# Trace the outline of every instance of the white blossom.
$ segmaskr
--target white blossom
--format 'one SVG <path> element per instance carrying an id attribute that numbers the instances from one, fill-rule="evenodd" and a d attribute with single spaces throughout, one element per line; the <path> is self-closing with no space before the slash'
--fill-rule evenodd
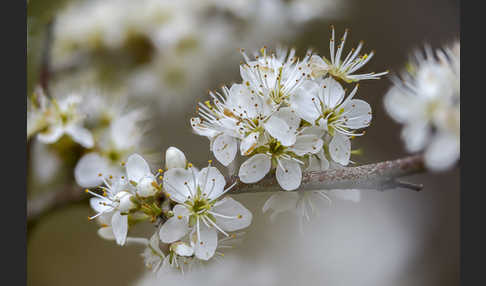
<path id="1" fill-rule="evenodd" d="M 348 33 L 347 28 L 335 52 L 335 33 L 334 26 L 331 26 L 330 53 L 330 60 L 324 57 L 320 57 L 316 55 L 313 55 L 310 60 L 311 71 L 312 69 L 311 75 L 316 78 L 327 75 L 328 74 L 332 76 L 343 80 L 348 83 L 371 79 L 380 79 L 381 76 L 386 75 L 388 71 L 377 73 L 353 74 L 364 66 L 374 55 L 374 51 L 370 52 L 369 54 L 359 55 L 364 42 L 360 42 L 357 48 L 351 50 L 342 61 L 341 58 Z"/>
<path id="2" fill-rule="evenodd" d="M 81 96 L 73 93 L 59 99 L 52 99 L 47 104 L 42 107 L 41 112 L 42 119 L 36 119 L 45 121 L 45 128 L 37 132 L 37 138 L 41 143 L 50 144 L 57 142 L 62 136 L 66 134 L 74 141 L 86 148 L 91 148 L 94 144 L 94 140 L 90 131 L 83 126 L 83 120 L 85 115 L 79 112 L 79 105 L 82 100 Z"/>
<path id="3" fill-rule="evenodd" d="M 328 150 L 331 157 L 334 161 L 344 166 L 349 163 L 351 152 L 351 146 L 349 138 L 353 136 L 361 136 L 365 132 L 355 132 L 357 130 L 368 127 L 371 121 L 372 116 L 370 104 L 362 100 L 353 98 L 357 91 L 357 85 L 346 98 L 345 92 L 341 85 L 330 76 L 322 80 L 308 81 L 300 88 L 298 93 L 291 100 L 291 106 L 302 119 L 323 130 L 328 136 Z"/>
<path id="4" fill-rule="evenodd" d="M 417 152 L 423 150 L 426 166 L 432 170 L 440 171 L 451 168 L 460 156 L 460 44 L 455 42 L 454 46 L 433 52 L 428 46 L 425 50 L 425 55 L 417 50 L 413 60 L 409 63 L 407 72 L 402 73 L 401 79 L 394 77 L 394 85 L 387 93 L 384 100 L 385 107 L 389 115 L 398 122 L 404 124 L 401 135 L 409 152 Z"/>
<path id="5" fill-rule="evenodd" d="M 173 210 L 173 216 L 162 225 L 159 234 L 162 242 L 171 243 L 179 240 L 187 234 L 195 238 L 194 253 L 198 259 L 207 260 L 213 256 L 217 246 L 217 235 L 218 231 L 227 236 L 229 232 L 245 228 L 251 223 L 252 215 L 245 207 L 230 197 L 217 200 L 233 187 L 224 188 L 226 183 L 222 174 L 215 168 L 210 165 L 198 172 L 192 165 L 187 168 L 173 168 L 166 171 L 163 181 L 163 185 L 170 199 L 178 203 Z"/>

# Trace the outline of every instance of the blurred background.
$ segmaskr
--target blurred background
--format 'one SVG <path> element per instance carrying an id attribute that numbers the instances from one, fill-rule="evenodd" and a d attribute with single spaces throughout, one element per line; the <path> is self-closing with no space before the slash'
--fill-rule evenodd
<path id="1" fill-rule="evenodd" d="M 214 1 L 87 1 L 31 0 L 28 4 L 28 89 L 31 93 L 40 80 L 40 66 L 47 30 L 50 25 L 53 38 L 50 44 L 50 84 L 63 92 L 69 89 L 97 88 L 108 96 L 123 93 L 135 104 L 150 107 L 151 129 L 143 140 L 152 142 L 152 148 L 163 154 L 168 146 L 176 146 L 185 152 L 190 161 L 201 167 L 211 156 L 206 138 L 192 134 L 189 124 L 197 102 L 208 99 L 207 91 L 239 80 L 240 47 L 250 53 L 264 46 L 274 47 L 279 43 L 297 48 L 301 55 L 309 48 L 324 56 L 329 54 L 330 23 L 336 27 L 337 37 L 350 28 L 345 52 L 364 40 L 363 53 L 373 50 L 377 53 L 364 70 L 379 72 L 388 69 L 393 73 L 401 70 L 413 50 L 427 43 L 436 49 L 460 38 L 459 1 L 322 0 Z M 360 203 L 335 200 L 331 206 L 323 206 L 320 215 L 304 226 L 304 234 L 299 233 L 296 218 L 284 214 L 273 223 L 260 211 L 269 194 L 239 195 L 237 199 L 253 212 L 254 218 L 243 243 L 237 248 L 226 253 L 222 263 L 211 263 L 204 273 L 192 273 L 155 282 L 147 273 L 140 254 L 144 249 L 136 246 L 120 247 L 97 236 L 97 224 L 86 219 L 92 212 L 87 201 L 51 212 L 28 230 L 28 285 L 120 285 L 233 285 L 405 285 L 459 285 L 459 168 L 439 174 L 430 173 L 412 176 L 408 180 L 426 185 L 422 192 L 402 190 L 384 192 L 363 191 Z M 400 137 L 401 126 L 393 121 L 384 111 L 382 99 L 391 84 L 388 79 L 361 82 L 358 96 L 371 104 L 374 117 L 366 135 L 354 141 L 353 146 L 363 148 L 364 154 L 352 158 L 359 164 L 395 159 L 407 155 Z M 33 154 L 29 181 L 28 197 L 56 187 L 56 176 L 36 174 L 54 164 L 56 158 L 47 156 L 43 150 Z M 164 159 L 161 155 L 152 160 L 153 168 L 161 167 Z M 64 174 L 71 171 L 60 168 L 51 173 Z"/>

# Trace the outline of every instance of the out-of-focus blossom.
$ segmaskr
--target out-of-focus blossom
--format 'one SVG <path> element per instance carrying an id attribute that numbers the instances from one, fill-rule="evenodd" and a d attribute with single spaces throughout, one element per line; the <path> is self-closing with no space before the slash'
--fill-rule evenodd
<path id="1" fill-rule="evenodd" d="M 414 59 L 408 64 L 407 71 L 402 74 L 401 78 L 394 78 L 394 85 L 387 93 L 384 100 L 385 108 L 391 117 L 404 125 L 401 136 L 409 153 L 424 150 L 425 162 L 430 169 L 439 171 L 449 169 L 456 163 L 460 156 L 460 42 L 456 43 L 434 53 L 430 47 L 426 47 L 425 54 L 417 51 Z"/>

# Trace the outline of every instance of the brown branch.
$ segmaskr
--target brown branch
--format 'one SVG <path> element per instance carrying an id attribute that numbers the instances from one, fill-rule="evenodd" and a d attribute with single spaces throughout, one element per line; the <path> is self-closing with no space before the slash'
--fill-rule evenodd
<path id="1" fill-rule="evenodd" d="M 385 190 L 390 189 L 403 188 L 417 191 L 421 190 L 423 186 L 397 180 L 399 178 L 417 173 L 424 172 L 425 169 L 422 155 L 416 155 L 395 160 L 382 162 L 354 167 L 348 167 L 340 169 L 335 169 L 317 172 L 304 172 L 301 185 L 298 190 L 304 190 L 343 189 L 352 189 Z M 271 174 L 262 180 L 254 184 L 245 184 L 238 180 L 237 176 L 231 176 L 228 182 L 228 186 L 236 182 L 235 186 L 230 192 L 234 194 L 243 193 L 269 192 L 282 191 L 275 179 L 275 175 Z"/>
<path id="2" fill-rule="evenodd" d="M 402 188 L 418 191 L 422 189 L 422 185 L 418 185 L 397 180 L 399 178 L 425 171 L 424 164 L 422 156 L 417 155 L 395 160 L 382 162 L 354 167 L 348 167 L 341 169 L 336 169 L 317 172 L 304 172 L 301 185 L 298 190 L 349 189 L 353 188 L 364 190 L 382 190 Z M 27 216 L 29 222 L 54 209 L 80 201 L 87 197 L 85 193 L 79 188 L 71 187 L 47 194 L 42 194 L 32 199 L 28 200 L 27 207 Z M 233 194 L 284 191 L 277 184 L 274 173 L 257 183 L 249 185 L 239 181 L 237 176 L 232 176 L 227 178 L 228 186 L 237 182 L 233 189 L 229 192 Z"/>

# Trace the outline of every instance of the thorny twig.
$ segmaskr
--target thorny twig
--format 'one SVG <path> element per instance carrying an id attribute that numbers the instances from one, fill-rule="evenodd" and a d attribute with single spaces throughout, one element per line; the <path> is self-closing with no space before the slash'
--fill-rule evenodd
<path id="1" fill-rule="evenodd" d="M 424 186 L 398 180 L 399 178 L 425 171 L 423 157 L 419 155 L 393 160 L 353 167 L 315 172 L 304 172 L 301 185 L 298 191 L 318 190 L 327 189 L 339 189 L 384 190 L 401 188 L 418 191 Z M 30 221 L 39 217 L 53 209 L 83 200 L 87 196 L 80 188 L 76 188 L 72 187 L 47 194 L 42 194 L 32 199 L 28 200 L 27 207 L 27 220 Z M 249 185 L 243 183 L 235 176 L 227 177 L 227 184 L 230 185 L 237 181 L 237 183 L 229 193 L 233 194 L 283 191 L 276 182 L 275 175 L 270 175 L 257 183 Z"/>

